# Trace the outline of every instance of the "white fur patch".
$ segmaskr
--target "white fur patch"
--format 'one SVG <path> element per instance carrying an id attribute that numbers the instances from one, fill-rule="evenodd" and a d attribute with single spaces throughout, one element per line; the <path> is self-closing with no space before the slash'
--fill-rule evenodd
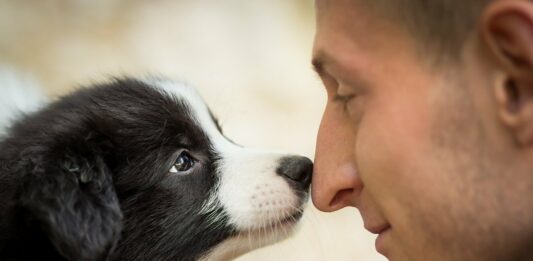
<path id="1" fill-rule="evenodd" d="M 223 260 L 280 240 L 289 236 L 294 228 L 294 222 L 289 222 L 284 225 L 279 225 L 280 221 L 284 220 L 301 211 L 301 200 L 285 179 L 276 173 L 280 159 L 291 155 L 256 150 L 240 147 L 227 140 L 218 130 L 212 119 L 207 107 L 194 88 L 167 80 L 151 79 L 145 82 L 152 86 L 159 88 L 181 100 L 190 106 L 192 116 L 203 129 L 208 136 L 217 154 L 221 156 L 218 170 L 220 182 L 208 201 L 204 204 L 203 213 L 210 213 L 213 208 L 222 205 L 229 217 L 229 222 L 240 232 L 237 237 L 229 239 L 213 250 L 204 260 Z M 215 223 L 219 221 L 218 217 L 213 216 L 211 222 Z"/>

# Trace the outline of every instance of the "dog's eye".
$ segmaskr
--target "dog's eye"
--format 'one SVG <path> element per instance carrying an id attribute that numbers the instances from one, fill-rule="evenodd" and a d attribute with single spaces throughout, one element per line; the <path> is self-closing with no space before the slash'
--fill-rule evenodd
<path id="1" fill-rule="evenodd" d="M 169 172 L 172 173 L 176 173 L 185 172 L 189 170 L 195 165 L 196 161 L 190 154 L 184 151 L 178 156 L 178 157 Z"/>

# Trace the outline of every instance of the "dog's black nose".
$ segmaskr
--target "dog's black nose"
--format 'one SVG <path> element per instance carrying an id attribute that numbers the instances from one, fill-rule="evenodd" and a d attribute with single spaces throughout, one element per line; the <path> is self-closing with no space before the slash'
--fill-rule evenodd
<path id="1" fill-rule="evenodd" d="M 287 157 L 281 158 L 278 168 L 276 169 L 276 173 L 296 183 L 302 189 L 307 189 L 311 182 L 311 178 L 313 169 L 313 164 L 311 160 L 305 157 L 297 156 L 291 156 Z"/>

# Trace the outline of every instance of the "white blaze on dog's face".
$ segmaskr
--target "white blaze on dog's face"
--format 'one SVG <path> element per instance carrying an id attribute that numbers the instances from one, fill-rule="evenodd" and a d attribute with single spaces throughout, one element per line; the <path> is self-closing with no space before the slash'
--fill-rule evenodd
<path id="1" fill-rule="evenodd" d="M 223 260 L 233 258 L 253 249 L 281 240 L 290 235 L 301 216 L 308 197 L 308 190 L 312 168 L 312 163 L 308 158 L 277 153 L 255 150 L 241 147 L 228 140 L 221 132 L 207 106 L 193 88 L 167 80 L 150 79 L 146 81 L 149 85 L 162 90 L 178 99 L 190 108 L 191 118 L 197 120 L 196 124 L 202 128 L 211 142 L 213 153 L 217 155 L 217 185 L 211 190 L 209 198 L 205 203 L 202 212 L 207 213 L 218 213 L 211 216 L 210 222 L 216 225 L 228 226 L 235 230 L 235 236 L 226 240 L 205 255 L 202 260 Z M 218 208 L 222 208 L 225 215 L 220 215 L 218 211 L 212 211 Z"/>

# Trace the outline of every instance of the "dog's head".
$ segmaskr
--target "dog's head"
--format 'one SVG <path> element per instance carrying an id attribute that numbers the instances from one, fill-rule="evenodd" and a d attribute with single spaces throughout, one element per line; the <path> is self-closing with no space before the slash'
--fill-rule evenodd
<path id="1" fill-rule="evenodd" d="M 210 111 L 192 88 L 166 80 L 137 80 L 125 79 L 79 91 L 62 99 L 36 114 L 26 118 L 11 129 L 11 136 L 2 144 L 4 159 L 16 154 L 17 162 L 10 167 L 11 174 L 23 172 L 22 185 L 15 189 L 17 215 L 22 216 L 26 227 L 37 227 L 61 255 L 69 259 L 82 260 L 94 260 L 106 258 L 161 260 L 219 260 L 231 258 L 258 247 L 278 241 L 290 234 L 301 216 L 306 201 L 313 163 L 308 158 L 242 148 L 225 138 Z"/>

